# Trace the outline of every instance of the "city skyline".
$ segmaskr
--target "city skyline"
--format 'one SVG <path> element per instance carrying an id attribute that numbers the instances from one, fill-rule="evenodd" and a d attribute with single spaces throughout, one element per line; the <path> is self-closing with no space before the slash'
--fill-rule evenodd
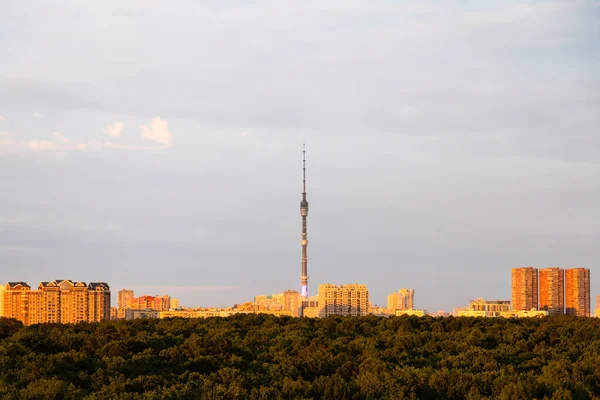
<path id="1" fill-rule="evenodd" d="M 600 138 L 596 129 L 600 124 L 597 69 L 599 4 L 595 2 L 445 2 L 434 6 L 418 1 L 367 4 L 335 0 L 326 6 L 315 1 L 290 4 L 148 3 L 142 12 L 130 11 L 113 1 L 82 5 L 59 0 L 31 7 L 17 0 L 3 1 L 0 78 L 0 261 L 2 280 L 34 282 L 48 275 L 109 283 L 114 290 L 128 287 L 141 294 L 177 296 L 183 304 L 224 306 L 249 300 L 256 294 L 298 289 L 298 239 L 299 149 L 304 140 L 309 145 L 310 195 L 310 296 L 321 282 L 366 284 L 373 302 L 384 306 L 387 294 L 405 286 L 416 290 L 416 307 L 430 310 L 465 305 L 474 298 L 510 299 L 511 282 L 507 269 L 525 266 L 595 269 L 599 259 Z M 592 279 L 591 294 L 600 294 L 600 283 Z"/>

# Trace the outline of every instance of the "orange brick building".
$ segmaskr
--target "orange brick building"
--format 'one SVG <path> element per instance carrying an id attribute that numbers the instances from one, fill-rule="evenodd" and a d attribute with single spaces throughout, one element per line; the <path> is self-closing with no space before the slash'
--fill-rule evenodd
<path id="1" fill-rule="evenodd" d="M 526 267 L 522 268 L 512 268 L 512 296 L 511 301 L 512 311 L 538 309 L 538 269 L 531 267 Z"/>
<path id="2" fill-rule="evenodd" d="M 564 286 L 565 288 L 564 270 L 557 267 L 539 269 L 539 310 L 548 311 L 549 315 L 560 315 L 564 314 L 565 301 Z"/>
<path id="3" fill-rule="evenodd" d="M 566 286 L 565 284 L 566 298 L 566 314 L 578 316 L 591 316 L 590 293 L 590 270 L 585 268 L 574 268 L 565 270 Z"/>

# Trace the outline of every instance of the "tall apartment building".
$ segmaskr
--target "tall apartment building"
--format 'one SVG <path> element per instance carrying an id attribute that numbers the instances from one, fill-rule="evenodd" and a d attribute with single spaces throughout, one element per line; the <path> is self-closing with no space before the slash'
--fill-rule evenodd
<path id="1" fill-rule="evenodd" d="M 565 275 L 563 269 L 555 267 L 540 269 L 539 272 L 539 310 L 548 311 L 548 315 L 560 315 L 564 314 L 564 307 L 565 295 L 564 291 L 565 285 Z"/>
<path id="2" fill-rule="evenodd" d="M 301 299 L 301 295 L 298 291 L 292 290 L 288 290 L 282 293 L 283 311 L 290 311 L 292 316 L 297 317 L 300 315 Z"/>
<path id="3" fill-rule="evenodd" d="M 92 283 L 88 285 L 83 282 L 74 282 L 70 280 L 57 280 L 49 282 L 40 282 L 38 290 L 32 291 L 29 285 L 23 282 L 8 282 L 2 291 L 4 307 L 2 316 L 18 319 L 26 325 L 42 323 L 75 323 L 85 321 L 93 322 L 110 318 L 110 287 L 105 283 Z"/>
<path id="4" fill-rule="evenodd" d="M 135 290 L 123 289 L 118 292 L 117 304 L 117 308 L 120 309 L 124 309 L 129 308 L 130 304 L 130 302 L 129 304 L 130 299 L 135 298 L 134 291 Z"/>
<path id="5" fill-rule="evenodd" d="M 177 298 L 171 297 L 169 303 L 169 309 L 172 310 L 176 310 L 181 308 L 181 304 L 179 299 Z"/>
<path id="6" fill-rule="evenodd" d="M 520 310 L 525 310 L 538 309 L 538 271 L 536 268 L 528 267 L 522 268 L 512 268 L 512 309 L 517 311 Z"/>
<path id="7" fill-rule="evenodd" d="M 29 323 L 29 301 L 31 288 L 26 282 L 7 282 L 4 286 L 4 290 L 2 291 L 3 299 L 3 313 L 1 316 L 17 319 L 27 326 Z"/>
<path id="8" fill-rule="evenodd" d="M 600 318 L 600 295 L 597 295 L 596 298 L 596 303 L 595 308 L 594 315 L 596 318 Z M 1 287 L 0 289 L 1 291 Z"/>
<path id="9" fill-rule="evenodd" d="M 363 316 L 368 314 L 370 305 L 369 298 L 369 293 L 365 284 L 353 284 L 337 286 L 332 284 L 320 284 L 318 291 L 318 299 L 319 317 L 326 317 L 330 315 L 357 316 Z"/>
<path id="10" fill-rule="evenodd" d="M 566 310 L 566 314 L 578 316 L 590 316 L 590 270 L 585 268 L 573 268 L 571 269 L 566 269 L 565 274 Z"/>
<path id="11" fill-rule="evenodd" d="M 397 292 L 390 293 L 387 298 L 387 306 L 388 312 L 394 315 L 396 310 L 414 309 L 414 289 L 403 289 L 398 290 Z"/>

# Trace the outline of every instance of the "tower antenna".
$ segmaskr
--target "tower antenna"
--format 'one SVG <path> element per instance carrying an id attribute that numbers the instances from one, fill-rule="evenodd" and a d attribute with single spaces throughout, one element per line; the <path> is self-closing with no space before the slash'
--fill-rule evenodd
<path id="1" fill-rule="evenodd" d="M 300 206 L 302 222 L 302 238 L 301 242 L 302 250 L 302 256 L 301 261 L 302 265 L 301 284 L 301 295 L 304 297 L 308 297 L 308 285 L 307 262 L 307 218 L 309 207 L 306 194 L 306 147 L 303 141 L 303 185 L 302 198 Z"/>

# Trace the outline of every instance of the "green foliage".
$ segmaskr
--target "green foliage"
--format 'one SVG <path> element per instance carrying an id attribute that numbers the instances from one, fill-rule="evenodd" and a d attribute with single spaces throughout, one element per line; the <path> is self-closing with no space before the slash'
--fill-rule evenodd
<path id="1" fill-rule="evenodd" d="M 332 317 L 324 319 L 279 318 L 265 315 L 237 315 L 227 318 L 115 321 L 63 325 L 47 324 L 26 327 L 14 320 L 0 319 L 0 398 L 15 399 L 214 399 L 435 399 L 584 399 L 600 397 L 600 319 L 560 317 L 538 319 L 375 317 Z"/>

